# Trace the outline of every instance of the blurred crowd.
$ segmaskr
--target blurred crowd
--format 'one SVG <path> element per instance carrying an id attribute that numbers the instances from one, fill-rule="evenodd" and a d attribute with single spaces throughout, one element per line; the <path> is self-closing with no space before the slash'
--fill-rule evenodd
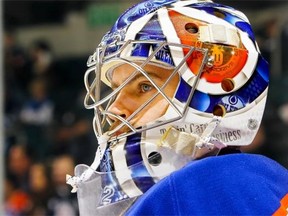
<path id="1" fill-rule="evenodd" d="M 265 155 L 277 161 L 288 169 L 288 95 L 286 92 L 288 88 L 288 52 L 287 54 L 288 46 L 288 20 L 283 20 L 272 17 L 264 22 L 262 26 L 257 26 L 256 32 L 256 38 L 262 54 L 269 63 L 270 65 L 270 86 L 268 92 L 268 97 L 263 118 L 262 126 L 253 144 L 248 149 L 248 151 Z"/>
<path id="2" fill-rule="evenodd" d="M 52 47 L 43 39 L 35 40 L 31 46 L 25 49 L 17 42 L 14 32 L 6 30 L 4 40 L 4 74 L 5 92 L 4 105 L 5 113 L 4 117 L 5 135 L 5 212 L 7 216 L 28 215 L 67 215 L 72 216 L 78 214 L 76 195 L 71 193 L 71 189 L 66 183 L 65 174 L 74 175 L 74 165 L 81 163 L 88 164 L 92 163 L 97 144 L 92 127 L 92 113 L 84 109 L 83 100 L 85 91 L 83 77 L 86 67 L 86 57 L 80 58 L 55 59 Z"/>
<path id="3" fill-rule="evenodd" d="M 70 193 L 71 189 L 65 182 L 66 174 L 73 175 L 75 165 L 80 163 L 92 164 L 97 143 L 92 127 L 93 112 L 86 110 L 83 105 L 85 91 L 83 76 L 86 69 L 86 57 L 56 59 L 53 53 L 53 49 L 48 42 L 42 39 L 35 40 L 29 48 L 24 48 L 18 43 L 13 31 L 5 30 L 4 51 L 5 112 L 4 116 L 5 132 L 5 214 L 9 216 L 27 215 L 31 216 L 50 215 L 67 215 L 72 216 L 78 214 L 76 194 Z M 288 69 L 287 64 L 288 60 L 286 55 L 282 66 L 283 71 L 275 73 L 271 70 L 271 86 L 263 123 L 261 129 L 254 142 L 250 147 L 242 150 L 266 155 L 274 159 L 288 168 L 288 96 L 285 96 L 285 89 L 288 89 Z M 276 20 L 271 20 L 257 31 L 260 49 L 264 50 L 263 54 L 270 62 L 274 52 L 279 52 L 276 45 L 278 40 L 282 41 L 282 47 L 288 46 L 288 29 L 283 28 L 279 37 L 279 29 L 275 30 Z"/>

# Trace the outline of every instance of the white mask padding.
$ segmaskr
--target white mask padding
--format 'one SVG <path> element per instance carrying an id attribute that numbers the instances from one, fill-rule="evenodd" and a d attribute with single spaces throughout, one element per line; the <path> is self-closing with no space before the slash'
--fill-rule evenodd
<path id="1" fill-rule="evenodd" d="M 199 40 L 203 42 L 217 43 L 229 45 L 237 47 L 241 46 L 240 45 L 240 38 L 238 34 L 236 29 L 228 28 L 226 26 L 218 24 L 209 24 L 206 26 L 200 26 L 199 31 L 200 29 Z"/>
<path id="2" fill-rule="evenodd" d="M 112 216 L 116 216 L 123 215 L 127 210 L 134 202 L 138 197 L 124 199 L 118 202 L 111 203 L 110 205 L 106 206 L 105 205 L 100 207 L 98 206 L 106 199 L 107 203 L 112 195 L 113 190 L 108 190 L 104 191 L 102 188 L 102 184 L 101 180 L 105 174 L 106 173 L 100 173 L 94 172 L 90 177 L 90 179 L 80 184 L 77 191 L 77 195 L 80 215 L 87 216 L 96 216 L 100 215 L 107 216 L 107 215 Z M 80 176 L 88 170 L 86 169 L 92 169 L 88 166 L 84 165 L 78 165 L 75 169 L 75 175 Z M 103 197 L 103 195 L 106 191 L 106 193 Z"/>
<path id="3" fill-rule="evenodd" d="M 208 154 L 217 155 L 222 148 L 226 147 L 226 144 L 220 141 L 213 137 L 213 133 L 221 121 L 221 117 L 214 116 L 212 120 L 210 121 L 205 129 L 201 135 L 186 132 L 178 130 L 174 127 L 170 127 L 163 136 L 160 143 L 161 146 L 173 149 L 178 154 L 189 156 L 193 159 L 197 159 L 202 157 Z"/>

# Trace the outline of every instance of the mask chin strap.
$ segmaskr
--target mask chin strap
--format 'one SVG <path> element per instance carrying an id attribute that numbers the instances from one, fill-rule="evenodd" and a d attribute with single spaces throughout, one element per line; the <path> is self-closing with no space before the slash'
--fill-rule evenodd
<path id="1" fill-rule="evenodd" d="M 72 186 L 72 188 L 71 192 L 73 193 L 77 192 L 77 190 L 80 184 L 83 182 L 87 181 L 97 169 L 98 168 L 103 157 L 104 153 L 107 148 L 107 144 L 110 137 L 105 133 L 98 138 L 98 146 L 93 163 L 90 166 L 90 167 L 79 176 L 73 176 L 73 177 L 67 174 L 66 177 L 66 183 Z"/>
<path id="2" fill-rule="evenodd" d="M 205 129 L 201 135 L 194 134 L 180 131 L 173 127 L 169 128 L 163 136 L 160 142 L 160 146 L 167 147 L 173 149 L 176 153 L 185 155 L 190 156 L 194 159 L 200 158 L 206 155 L 211 155 L 209 154 L 217 155 L 222 148 L 227 147 L 227 145 L 219 140 L 212 136 L 213 133 L 220 123 L 223 117 L 217 116 L 213 116 L 212 120 L 210 121 Z"/>

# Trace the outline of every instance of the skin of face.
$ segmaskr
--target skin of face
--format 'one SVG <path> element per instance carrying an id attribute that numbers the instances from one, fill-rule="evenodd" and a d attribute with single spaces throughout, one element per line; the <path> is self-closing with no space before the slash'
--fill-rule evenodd
<path id="1" fill-rule="evenodd" d="M 158 91 L 148 79 L 142 74 L 139 71 L 136 76 L 126 85 L 120 91 L 115 100 L 111 105 L 107 111 L 120 116 L 125 119 L 126 119 L 131 115 L 142 105 L 146 102 L 154 95 L 158 92 Z M 155 120 L 163 115 L 168 107 L 168 101 L 159 93 L 148 105 L 130 120 L 130 123 L 136 128 L 154 120 Z M 114 69 L 112 73 L 110 82 L 111 82 L 112 89 L 115 89 L 121 85 L 124 81 L 128 79 L 135 70 L 135 68 L 128 64 L 124 64 Z M 171 70 L 155 66 L 156 65 L 147 65 L 143 68 L 149 75 L 154 82 L 161 88 L 169 77 L 172 74 L 173 70 Z M 162 91 L 170 98 L 172 98 L 179 83 L 179 75 L 180 74 L 176 73 L 169 82 L 169 84 Z M 128 131 L 128 127 L 123 127 L 116 133 L 119 134 Z M 112 129 L 119 125 L 119 120 L 111 118 L 115 121 L 111 127 Z"/>

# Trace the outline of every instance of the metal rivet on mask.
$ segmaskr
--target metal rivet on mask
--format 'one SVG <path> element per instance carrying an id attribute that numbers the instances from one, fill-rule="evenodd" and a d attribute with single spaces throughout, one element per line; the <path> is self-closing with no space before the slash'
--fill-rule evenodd
<path id="1" fill-rule="evenodd" d="M 226 78 L 222 80 L 221 85 L 222 89 L 227 92 L 229 92 L 233 90 L 235 86 L 235 84 L 233 80 L 229 78 Z"/>
<path id="2" fill-rule="evenodd" d="M 219 18 L 223 19 L 227 16 L 223 13 L 218 11 L 214 11 L 214 15 Z"/>
<path id="3" fill-rule="evenodd" d="M 214 63 L 214 56 L 209 56 L 208 60 L 206 64 L 207 67 L 209 68 L 213 67 Z"/>
<path id="4" fill-rule="evenodd" d="M 219 116 L 223 117 L 226 113 L 226 108 L 222 105 L 219 104 L 217 105 L 213 108 L 213 113 L 215 116 Z"/>

